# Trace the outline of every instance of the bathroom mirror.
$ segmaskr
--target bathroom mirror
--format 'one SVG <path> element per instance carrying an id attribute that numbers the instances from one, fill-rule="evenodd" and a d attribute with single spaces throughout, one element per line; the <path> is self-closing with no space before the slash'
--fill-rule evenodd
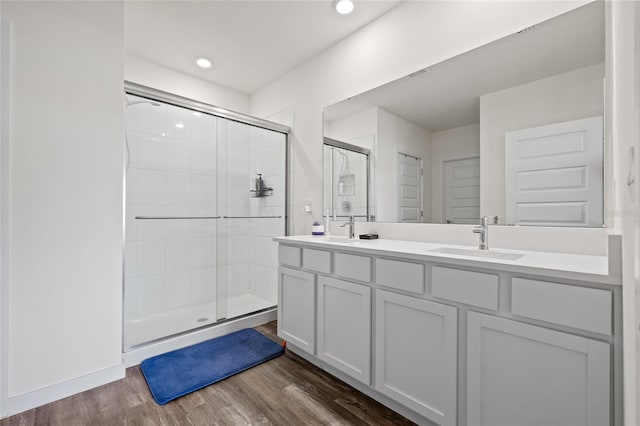
<path id="1" fill-rule="evenodd" d="M 325 108 L 324 113 L 324 137 L 370 150 L 370 220 L 391 222 L 477 223 L 481 215 L 496 216 L 504 224 L 555 226 L 604 226 L 604 136 L 605 2 L 593 2 L 562 15 Z M 329 188 L 340 179 L 351 188 L 363 184 L 339 173 L 324 173 L 324 188 Z M 345 216 L 340 199 L 350 195 L 338 196 L 336 202 L 328 204 L 325 189 L 325 206 L 334 216 Z"/>

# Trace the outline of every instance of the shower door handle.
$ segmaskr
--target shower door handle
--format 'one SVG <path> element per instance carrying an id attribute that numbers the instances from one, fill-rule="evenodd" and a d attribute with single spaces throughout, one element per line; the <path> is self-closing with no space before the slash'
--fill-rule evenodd
<path id="1" fill-rule="evenodd" d="M 224 216 L 221 218 L 226 219 L 260 219 L 264 218 L 277 219 L 282 218 L 282 216 Z"/>
<path id="2" fill-rule="evenodd" d="M 180 219 L 184 220 L 191 219 L 219 219 L 222 217 L 218 216 L 135 216 L 135 219 L 146 220 L 155 220 L 162 219 L 160 220 L 171 219 Z"/>

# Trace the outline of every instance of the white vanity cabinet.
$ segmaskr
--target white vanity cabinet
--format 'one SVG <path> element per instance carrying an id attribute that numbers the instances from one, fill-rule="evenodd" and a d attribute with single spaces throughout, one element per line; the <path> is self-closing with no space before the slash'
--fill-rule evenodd
<path id="1" fill-rule="evenodd" d="M 317 354 L 320 359 L 349 375 L 368 385 L 370 384 L 371 368 L 371 287 L 329 277 L 318 276 L 317 314 L 318 326 Z"/>
<path id="2" fill-rule="evenodd" d="M 468 359 L 467 378 L 468 400 L 468 425 L 501 426 L 520 425 L 524 426 L 561 425 L 610 425 L 610 345 L 604 342 L 475 312 L 468 312 Z"/>
<path id="3" fill-rule="evenodd" d="M 278 289 L 278 335 L 310 354 L 315 354 L 316 323 L 315 315 L 316 295 L 315 282 L 316 278 L 314 274 L 281 266 L 279 270 Z"/>
<path id="4" fill-rule="evenodd" d="M 375 337 L 375 381 L 377 390 L 437 423 L 451 425 L 456 424 L 457 356 L 457 308 L 443 304 L 381 290 L 376 290 Z"/>
<path id="5" fill-rule="evenodd" d="M 329 238 L 287 237 L 275 239 L 280 242 L 278 335 L 287 341 L 289 349 L 420 425 L 498 426 L 555 425 L 622 425 L 621 331 L 620 326 L 621 287 L 618 275 L 598 268 L 607 261 L 597 257 L 526 252 L 520 261 L 479 261 L 431 255 L 433 244 L 392 240 L 333 242 Z"/>

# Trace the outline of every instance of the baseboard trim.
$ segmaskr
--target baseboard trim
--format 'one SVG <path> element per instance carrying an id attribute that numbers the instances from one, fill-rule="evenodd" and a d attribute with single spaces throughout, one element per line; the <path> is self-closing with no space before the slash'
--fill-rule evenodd
<path id="1" fill-rule="evenodd" d="M 6 402 L 6 412 L 2 413 L 2 418 L 8 417 L 76 394 L 126 377 L 124 363 L 119 365 L 73 379 L 54 385 L 34 391 L 8 398 Z"/>
<path id="2" fill-rule="evenodd" d="M 277 316 L 277 308 L 269 310 L 235 320 L 231 320 L 223 323 L 189 333 L 141 346 L 123 354 L 124 364 L 126 368 L 140 364 L 144 360 L 150 357 L 198 343 L 236 331 L 246 328 L 250 328 L 275 320 Z"/>

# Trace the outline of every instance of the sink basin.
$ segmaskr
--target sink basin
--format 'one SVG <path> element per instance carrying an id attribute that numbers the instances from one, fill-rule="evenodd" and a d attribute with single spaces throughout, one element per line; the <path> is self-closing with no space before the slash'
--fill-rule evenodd
<path id="1" fill-rule="evenodd" d="M 362 240 L 356 239 L 350 239 L 345 236 L 306 236 L 302 238 L 310 241 L 322 243 L 329 243 L 350 244 L 354 244 Z"/>
<path id="2" fill-rule="evenodd" d="M 445 247 L 441 247 L 439 248 L 430 250 L 427 252 L 437 253 L 448 254 L 481 258 L 497 259 L 502 260 L 516 260 L 522 257 L 524 254 L 501 252 L 490 250 L 468 249 L 451 248 Z"/>
<path id="3" fill-rule="evenodd" d="M 359 239 L 351 239 L 347 237 L 328 237 L 323 240 L 327 242 L 346 244 L 352 244 L 356 243 L 360 241 Z"/>

